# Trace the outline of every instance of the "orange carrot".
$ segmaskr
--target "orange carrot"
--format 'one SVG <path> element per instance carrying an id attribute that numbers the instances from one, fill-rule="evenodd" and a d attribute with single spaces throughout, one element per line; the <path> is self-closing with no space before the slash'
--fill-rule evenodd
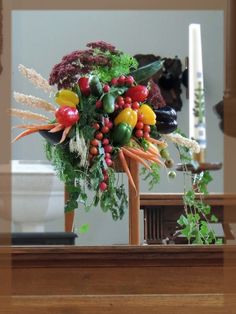
<path id="1" fill-rule="evenodd" d="M 153 154 L 146 152 L 140 149 L 128 147 L 124 147 L 132 153 L 139 156 L 140 157 L 144 158 L 144 159 L 148 160 L 152 157 L 156 157 Z"/>
<path id="2" fill-rule="evenodd" d="M 137 195 L 137 192 L 136 187 L 131 174 L 126 160 L 122 150 L 119 150 L 119 151 L 118 155 L 122 166 L 128 177 L 130 183 L 134 189 Z"/>
<path id="3" fill-rule="evenodd" d="M 151 159 L 150 157 L 150 160 L 160 165 L 164 166 L 164 164 L 161 160 L 156 157 L 152 157 Z"/>
<path id="4" fill-rule="evenodd" d="M 162 146 L 165 146 L 166 148 L 166 143 L 163 141 L 158 140 L 150 137 L 149 139 L 148 137 L 148 141 L 155 144 Z"/>
<path id="5" fill-rule="evenodd" d="M 38 131 L 38 129 L 28 129 L 24 131 L 17 136 L 12 142 L 13 143 L 17 141 L 23 137 L 24 137 L 33 133 L 39 132 Z"/>
<path id="6" fill-rule="evenodd" d="M 122 150 L 124 154 L 133 159 L 139 162 L 144 165 L 147 169 L 151 171 L 151 169 L 147 162 L 144 161 L 146 160 L 144 160 L 137 154 L 132 153 L 131 151 L 123 147 Z"/>
<path id="7" fill-rule="evenodd" d="M 16 125 L 12 127 L 15 128 L 21 128 L 32 129 L 45 130 L 49 130 L 54 128 L 56 124 L 48 124 L 44 125 L 32 124 L 19 124 L 21 125 Z"/>
<path id="8" fill-rule="evenodd" d="M 65 128 L 62 135 L 61 139 L 59 143 L 65 142 L 64 141 L 66 138 L 68 134 L 71 129 L 72 126 L 69 126 Z"/>
<path id="9" fill-rule="evenodd" d="M 65 127 L 60 124 L 56 124 L 54 128 L 49 131 L 49 133 L 53 133 L 63 130 L 61 129 L 65 129 L 63 128 Z"/>
<path id="10" fill-rule="evenodd" d="M 145 152 L 140 149 L 136 149 L 134 148 L 128 147 L 128 150 L 129 150 L 133 153 L 139 155 L 141 157 L 145 158 L 145 159 L 156 163 L 160 165 L 164 166 L 164 164 L 158 157 L 151 153 Z M 127 150 L 127 147 L 125 147 L 126 148 Z"/>
<path id="11" fill-rule="evenodd" d="M 160 153 L 158 147 L 151 143 L 149 143 L 149 146 L 147 151 L 148 151 L 156 156 L 156 155 L 159 156 L 160 156 Z"/>

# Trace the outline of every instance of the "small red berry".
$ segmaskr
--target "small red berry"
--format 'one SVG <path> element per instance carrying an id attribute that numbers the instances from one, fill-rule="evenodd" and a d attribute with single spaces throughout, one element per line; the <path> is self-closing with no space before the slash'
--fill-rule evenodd
<path id="1" fill-rule="evenodd" d="M 118 105 L 121 106 L 123 106 L 125 103 L 124 98 L 121 96 L 117 96 L 116 100 Z"/>
<path id="2" fill-rule="evenodd" d="M 116 86 L 118 82 L 118 79 L 116 78 L 112 78 L 111 83 L 111 85 Z"/>
<path id="3" fill-rule="evenodd" d="M 95 135 L 95 137 L 96 139 L 101 140 L 103 139 L 103 133 L 99 132 Z"/>
<path id="4" fill-rule="evenodd" d="M 93 139 L 92 141 L 91 139 L 91 145 L 96 146 L 96 147 L 99 146 L 99 141 L 97 139 Z"/>
<path id="5" fill-rule="evenodd" d="M 151 130 L 150 125 L 146 124 L 145 124 L 143 128 L 143 131 L 149 133 L 150 133 Z"/>
<path id="6" fill-rule="evenodd" d="M 92 146 L 89 151 L 91 155 L 98 155 L 98 149 L 94 146 Z"/>
<path id="7" fill-rule="evenodd" d="M 105 158 L 105 161 L 108 167 L 110 167 L 113 163 L 111 159 L 109 158 Z"/>
<path id="8" fill-rule="evenodd" d="M 101 191 L 105 191 L 107 189 L 107 185 L 103 180 L 99 185 L 99 187 Z"/>
<path id="9" fill-rule="evenodd" d="M 102 144 L 105 146 L 109 144 L 109 140 L 110 139 L 106 138 L 104 140 L 103 138 Z"/>
<path id="10" fill-rule="evenodd" d="M 102 106 L 102 101 L 101 100 L 97 100 L 95 105 L 97 109 L 100 109 Z"/>
<path id="11" fill-rule="evenodd" d="M 123 107 L 126 108 L 131 108 L 131 104 L 127 103 L 125 103 Z"/>
<path id="12" fill-rule="evenodd" d="M 109 122 L 110 121 L 108 117 L 105 117 L 103 120 L 104 125 L 107 126 Z"/>
<path id="13" fill-rule="evenodd" d="M 140 106 L 138 102 L 133 102 L 132 105 L 132 109 L 137 110 L 138 110 Z"/>
<path id="14" fill-rule="evenodd" d="M 138 121 L 143 121 L 144 117 L 144 115 L 142 114 L 138 114 Z"/>
<path id="15" fill-rule="evenodd" d="M 110 86 L 107 84 L 106 83 L 103 87 L 103 91 L 104 93 L 108 93 L 110 89 Z"/>
<path id="16" fill-rule="evenodd" d="M 104 145 L 104 149 L 105 153 L 111 153 L 113 149 L 114 148 L 110 145 L 106 145 L 105 147 Z"/>
<path id="17" fill-rule="evenodd" d="M 108 174 L 106 170 L 104 168 L 102 172 L 103 172 L 103 178 L 104 176 L 103 180 L 106 181 L 108 180 Z"/>
<path id="18" fill-rule="evenodd" d="M 107 126 L 103 126 L 101 130 L 102 133 L 105 134 L 109 132 L 109 127 Z"/>
<path id="19" fill-rule="evenodd" d="M 142 130 L 144 126 L 143 122 L 139 121 L 138 121 L 135 127 L 137 129 L 138 129 Z"/>
<path id="20" fill-rule="evenodd" d="M 107 126 L 110 130 L 113 126 L 113 124 L 110 120 L 109 123 L 108 122 Z"/>
<path id="21" fill-rule="evenodd" d="M 92 126 L 92 128 L 93 128 L 97 130 L 99 130 L 100 126 L 98 123 L 94 123 Z"/>
<path id="22" fill-rule="evenodd" d="M 150 136 L 149 132 L 144 132 L 143 135 L 144 138 L 146 139 L 150 138 Z"/>
<path id="23" fill-rule="evenodd" d="M 125 97 L 124 101 L 125 99 L 125 103 L 127 103 L 131 104 L 132 103 L 132 99 L 129 97 Z"/>
<path id="24" fill-rule="evenodd" d="M 143 136 L 143 131 L 139 129 L 138 128 L 135 132 L 135 136 L 138 138 L 144 137 Z"/>
<path id="25" fill-rule="evenodd" d="M 124 75 L 121 75 L 118 79 L 118 85 L 122 86 L 123 85 L 125 84 L 126 78 Z"/>
<path id="26" fill-rule="evenodd" d="M 111 159 L 111 154 L 109 153 L 105 153 L 105 159 Z"/>
<path id="27" fill-rule="evenodd" d="M 129 86 L 133 84 L 134 82 L 134 78 L 132 76 L 128 76 L 127 78 L 126 76 L 125 83 L 125 84 Z"/>
<path id="28" fill-rule="evenodd" d="M 120 108 L 118 104 L 115 104 L 115 111 L 119 109 Z"/>

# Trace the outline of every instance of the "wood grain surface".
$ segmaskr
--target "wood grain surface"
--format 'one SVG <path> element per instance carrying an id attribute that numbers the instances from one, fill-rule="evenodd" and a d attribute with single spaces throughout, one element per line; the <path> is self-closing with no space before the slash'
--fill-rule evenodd
<path id="1" fill-rule="evenodd" d="M 227 256 L 227 268 L 232 274 L 236 273 L 236 246 L 198 246 L 178 245 L 154 246 L 121 246 L 99 247 L 78 247 L 74 246 L 58 247 L 12 247 L 12 270 L 13 283 L 12 313 L 30 313 L 34 314 L 41 313 L 84 313 L 88 314 L 93 313 L 161 313 L 181 314 L 194 313 L 224 313 L 226 303 L 230 306 L 226 313 L 230 313 L 234 298 L 230 296 L 225 303 L 225 290 L 231 296 L 232 291 L 236 292 L 236 286 L 232 275 L 229 292 L 227 290 L 224 275 L 224 256 Z M 197 308 L 199 312 L 194 312 Z"/>

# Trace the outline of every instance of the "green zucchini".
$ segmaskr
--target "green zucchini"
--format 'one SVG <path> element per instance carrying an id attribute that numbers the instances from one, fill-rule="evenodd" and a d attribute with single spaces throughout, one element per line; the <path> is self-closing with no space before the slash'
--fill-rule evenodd
<path id="1" fill-rule="evenodd" d="M 90 81 L 89 84 L 92 95 L 98 96 L 98 97 L 102 95 L 103 91 L 103 88 L 101 83 L 97 77 L 95 76 L 93 76 Z"/>
<path id="2" fill-rule="evenodd" d="M 151 63 L 145 66 L 141 67 L 136 70 L 132 71 L 129 75 L 133 76 L 136 82 L 138 83 L 142 81 L 146 80 L 150 78 L 163 67 L 164 61 L 158 60 L 156 61 Z"/>
<path id="3" fill-rule="evenodd" d="M 107 94 L 106 93 L 102 99 L 103 106 L 103 110 L 107 113 L 113 113 L 115 109 L 115 98 L 112 94 L 108 93 Z"/>

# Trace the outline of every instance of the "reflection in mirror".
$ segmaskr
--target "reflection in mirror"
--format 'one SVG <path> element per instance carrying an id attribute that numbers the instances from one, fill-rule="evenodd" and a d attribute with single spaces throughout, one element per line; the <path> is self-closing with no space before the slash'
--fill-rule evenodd
<path id="1" fill-rule="evenodd" d="M 131 55 L 144 54 L 152 54 L 172 58 L 178 57 L 184 65 L 188 51 L 188 24 L 193 23 L 200 23 L 202 30 L 203 52 L 203 65 L 206 99 L 207 139 L 207 152 L 206 159 L 211 162 L 218 161 L 223 162 L 223 135 L 218 125 L 217 117 L 213 111 L 213 106 L 222 99 L 224 78 L 223 53 L 224 46 L 223 29 L 223 11 L 100 11 L 14 11 L 12 15 L 12 48 L 13 90 L 45 98 L 45 94 L 33 88 L 17 71 L 18 63 L 33 68 L 47 78 L 54 64 L 58 63 L 64 55 L 74 50 L 81 49 L 90 41 L 104 40 L 113 44 Z M 90 228 L 98 230 L 96 239 L 89 233 L 79 240 L 87 244 L 105 244 L 126 243 L 128 235 L 126 226 L 127 220 L 127 215 L 122 223 L 113 223 L 108 216 L 103 215 L 102 219 L 99 211 L 94 210 L 92 214 L 85 214 L 80 210 L 80 224 L 88 222 L 88 217 L 94 216 L 90 222 Z M 35 134 L 20 142 L 16 143 L 13 147 L 13 159 L 45 159 L 43 148 L 43 140 L 39 135 Z M 176 180 L 168 181 L 163 170 L 161 183 L 155 192 L 182 192 L 183 184 L 181 174 L 178 174 Z M 178 115 L 178 123 L 183 132 L 188 135 L 189 126 L 188 121 L 188 102 L 185 87 L 181 84 L 182 94 L 181 92 L 182 108 Z M 223 192 L 222 170 L 214 173 L 214 181 L 209 187 L 210 191 Z M 141 192 L 148 191 L 148 187 L 142 181 Z M 109 238 L 102 234 L 105 228 Z M 174 149 L 172 155 L 177 158 Z M 14 107 L 21 107 L 13 102 Z"/>

